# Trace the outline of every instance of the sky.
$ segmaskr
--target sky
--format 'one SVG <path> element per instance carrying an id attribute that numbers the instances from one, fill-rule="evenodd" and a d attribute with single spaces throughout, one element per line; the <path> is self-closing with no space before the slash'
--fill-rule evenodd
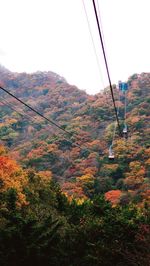
<path id="1" fill-rule="evenodd" d="M 84 4 L 82 0 L 0 0 L 0 9 L 1 13 L 0 18 L 0 63 L 10 70 L 19 72 L 50 71 L 56 72 L 65 78 L 70 84 L 75 85 L 79 88 L 85 90 L 90 94 L 95 94 L 108 85 L 108 82 L 96 23 L 93 9 L 92 0 L 84 0 Z M 101 16 L 101 24 L 104 34 L 105 46 L 112 83 L 117 83 L 119 79 L 125 81 L 131 75 L 135 73 L 150 72 L 150 36 L 149 32 L 150 18 L 149 12 L 150 8 L 150 0 L 95 0 L 99 2 L 99 8 Z M 85 6 L 87 12 L 99 62 L 98 66 L 94 51 L 91 37 L 89 31 L 84 8 Z"/>

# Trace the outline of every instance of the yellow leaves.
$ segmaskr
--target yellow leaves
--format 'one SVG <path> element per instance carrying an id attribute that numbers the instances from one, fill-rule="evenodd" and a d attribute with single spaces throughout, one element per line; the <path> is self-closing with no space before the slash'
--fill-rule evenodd
<path id="1" fill-rule="evenodd" d="M 52 172 L 50 171 L 40 171 L 39 170 L 38 175 L 42 181 L 44 183 L 45 183 L 46 186 L 47 184 L 52 178 Z"/>
<path id="2" fill-rule="evenodd" d="M 56 152 L 58 149 L 57 145 L 55 144 L 49 144 L 47 148 L 47 152 Z"/>
<path id="3" fill-rule="evenodd" d="M 95 180 L 93 175 L 89 174 L 85 174 L 87 175 L 83 175 L 80 177 L 76 178 L 77 183 L 79 183 L 79 185 L 83 188 L 84 192 L 86 190 L 87 193 L 92 193 L 93 195 L 94 191 L 94 180 Z"/>
<path id="4" fill-rule="evenodd" d="M 9 125 L 17 123 L 17 120 L 13 118 L 8 118 L 10 119 L 6 119 L 6 124 Z"/>
<path id="5" fill-rule="evenodd" d="M 87 199 L 86 195 L 85 197 L 79 198 L 76 199 L 76 201 L 78 205 L 82 205 L 85 201 Z"/>
<path id="6" fill-rule="evenodd" d="M 0 156 L 6 154 L 6 150 L 4 146 L 0 144 Z"/>
<path id="7" fill-rule="evenodd" d="M 126 143 L 123 139 L 119 139 L 116 143 L 115 147 L 114 151 L 115 149 L 116 156 L 120 158 L 123 157 L 124 157 L 124 155 L 127 151 L 128 148 L 127 147 Z"/>
<path id="8" fill-rule="evenodd" d="M 95 167 L 89 167 L 87 168 L 83 171 L 85 175 L 87 174 L 91 175 L 95 175 L 97 171 L 97 168 Z"/>
<path id="9" fill-rule="evenodd" d="M 0 128 L 5 126 L 9 126 L 18 122 L 17 121 L 15 118 L 8 118 L 4 120 L 6 121 L 2 123 L 2 121 L 0 124 Z"/>
<path id="10" fill-rule="evenodd" d="M 108 139 L 112 138 L 112 134 L 114 134 L 112 132 L 114 131 L 115 123 L 113 123 L 109 124 L 106 128 L 106 138 Z"/>
<path id="11" fill-rule="evenodd" d="M 90 174 L 85 174 L 87 175 L 82 175 L 81 177 L 77 177 L 77 181 L 82 182 L 80 183 L 85 183 L 93 181 L 94 177 L 94 176 Z"/>
<path id="12" fill-rule="evenodd" d="M 129 164 L 129 168 L 132 170 L 135 170 L 136 171 L 140 169 L 141 165 L 142 164 L 138 161 L 134 161 Z"/>
<path id="13" fill-rule="evenodd" d="M 103 169 L 103 170 L 107 170 L 116 171 L 119 165 L 117 164 L 104 164 Z"/>

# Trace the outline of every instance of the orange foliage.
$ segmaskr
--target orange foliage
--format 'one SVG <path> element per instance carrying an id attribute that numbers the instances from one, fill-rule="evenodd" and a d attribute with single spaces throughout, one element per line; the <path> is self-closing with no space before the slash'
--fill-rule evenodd
<path id="1" fill-rule="evenodd" d="M 47 151 L 50 152 L 55 152 L 59 149 L 58 148 L 56 144 L 49 144 L 48 147 Z"/>
<path id="2" fill-rule="evenodd" d="M 145 154 L 150 157 L 150 148 L 148 148 L 145 150 Z"/>
<path id="3" fill-rule="evenodd" d="M 132 116 L 130 120 L 132 124 L 134 124 L 138 122 L 139 122 L 140 118 L 136 116 L 133 117 Z"/>
<path id="4" fill-rule="evenodd" d="M 18 204 L 25 204 L 26 202 L 25 197 L 23 193 L 23 189 L 24 187 L 27 183 L 27 179 L 25 174 L 21 168 L 22 167 L 18 166 L 16 162 L 6 156 L 0 156 L 0 184 L 1 182 L 0 191 L 3 192 L 4 192 L 11 188 L 15 188 L 18 193 Z"/>
<path id="5" fill-rule="evenodd" d="M 119 202 L 120 198 L 122 194 L 121 190 L 112 190 L 105 193 L 105 198 L 106 200 L 111 202 L 113 206 L 116 206 Z"/>
<path id="6" fill-rule="evenodd" d="M 146 165 L 150 165 L 150 159 L 148 159 L 145 163 Z"/>
<path id="7" fill-rule="evenodd" d="M 128 173 L 126 173 L 126 180 L 125 178 L 124 182 L 128 187 L 133 189 L 138 187 L 143 183 L 145 175 L 145 170 L 144 165 L 143 167 L 139 161 L 134 161 L 129 164 L 129 167 L 131 171 Z"/>

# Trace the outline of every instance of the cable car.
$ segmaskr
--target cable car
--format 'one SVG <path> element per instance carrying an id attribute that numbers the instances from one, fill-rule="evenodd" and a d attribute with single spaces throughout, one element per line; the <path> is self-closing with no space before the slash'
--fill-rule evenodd
<path id="1" fill-rule="evenodd" d="M 112 145 L 111 147 L 110 145 L 108 158 L 111 160 L 114 160 L 115 156 L 114 157 L 114 153 L 112 149 Z"/>
<path id="2" fill-rule="evenodd" d="M 124 126 L 123 132 L 123 136 L 126 138 L 128 138 L 128 131 L 126 123 Z"/>

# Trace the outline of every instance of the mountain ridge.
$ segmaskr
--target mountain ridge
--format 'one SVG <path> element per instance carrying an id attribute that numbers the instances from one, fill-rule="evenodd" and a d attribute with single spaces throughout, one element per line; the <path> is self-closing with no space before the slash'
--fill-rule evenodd
<path id="1" fill-rule="evenodd" d="M 150 73 L 134 74 L 128 80 L 129 86 L 127 112 L 127 123 L 129 127 L 129 137 L 127 142 L 120 138 L 117 133 L 114 147 L 116 158 L 114 163 L 108 161 L 108 149 L 112 139 L 115 117 L 109 88 L 106 88 L 98 94 L 92 96 L 74 86 L 68 84 L 65 79 L 52 72 L 41 72 L 30 74 L 22 73 L 18 74 L 11 72 L 7 73 L 2 71 L 1 75 L 2 85 L 7 87 L 10 91 L 35 108 L 43 114 L 57 123 L 72 134 L 71 141 L 78 143 L 81 149 L 73 146 L 60 131 L 49 125 L 34 114 L 4 94 L 0 94 L 3 99 L 8 101 L 11 106 L 13 106 L 25 114 L 21 117 L 7 106 L 1 103 L 1 120 L 0 135 L 2 142 L 9 146 L 10 155 L 18 160 L 26 168 L 33 168 L 39 171 L 44 170 L 51 170 L 54 178 L 62 184 L 62 190 L 71 197 L 83 198 L 91 197 L 95 193 L 104 193 L 119 189 L 124 192 L 119 197 L 120 201 L 122 197 L 135 200 L 139 196 L 139 202 L 144 202 L 144 195 L 142 198 L 140 190 L 149 190 L 149 166 L 145 162 L 149 147 L 149 139 L 148 141 L 149 129 L 148 125 L 149 119 L 149 101 Z M 124 95 L 121 93 L 121 100 L 118 102 L 118 90 L 114 85 L 114 92 L 116 104 L 120 106 L 120 115 L 121 125 L 123 129 Z M 145 169 L 141 176 L 131 163 L 139 165 L 139 169 Z M 81 146 L 86 146 L 90 152 Z"/>

